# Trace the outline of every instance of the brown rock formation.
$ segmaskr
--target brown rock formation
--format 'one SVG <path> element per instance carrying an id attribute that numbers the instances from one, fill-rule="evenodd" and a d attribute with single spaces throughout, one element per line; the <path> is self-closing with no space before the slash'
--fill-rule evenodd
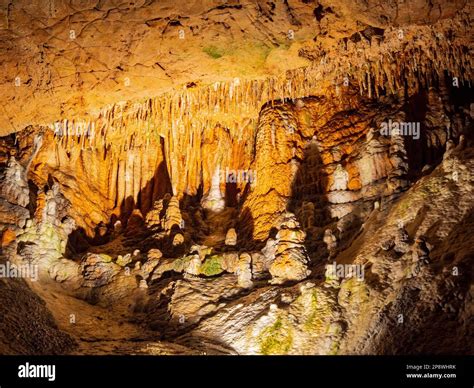
<path id="1" fill-rule="evenodd" d="M 131 2 L 26 2 L 21 0 L 0 6 L 0 92 L 3 104 L 0 113 L 0 265 L 37 265 L 38 280 L 0 278 L 0 311 L 7 325 L 0 332 L 0 353 L 150 353 L 154 352 L 236 354 L 333 354 L 472 353 L 465 340 L 472 331 L 472 277 L 469 271 L 472 258 L 473 128 L 472 3 L 461 1 L 418 0 L 381 4 L 372 0 L 269 1 Z M 32 331 L 28 316 L 37 319 L 42 341 L 8 340 L 5 333 L 13 330 L 16 314 L 24 331 Z M 87 318 L 74 328 L 65 317 L 75 309 L 87 316 L 103 315 L 103 324 Z M 440 327 L 452 329 L 452 339 L 433 340 Z M 411 325 L 394 325 L 400 315 Z M 33 309 L 25 314 L 28 299 Z"/>

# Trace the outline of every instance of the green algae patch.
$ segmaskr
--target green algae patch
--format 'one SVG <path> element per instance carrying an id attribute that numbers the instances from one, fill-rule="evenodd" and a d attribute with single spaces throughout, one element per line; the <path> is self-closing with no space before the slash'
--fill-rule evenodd
<path id="1" fill-rule="evenodd" d="M 341 284 L 341 292 L 345 293 L 345 298 L 347 301 L 347 303 L 355 305 L 356 304 L 364 305 L 369 302 L 369 291 L 367 287 L 364 282 L 359 281 L 355 278 L 351 278 Z"/>
<path id="2" fill-rule="evenodd" d="M 210 56 L 210 57 L 214 59 L 218 59 L 225 55 L 225 50 L 216 46 L 211 45 L 203 48 L 203 52 Z"/>
<path id="3" fill-rule="evenodd" d="M 260 333 L 260 337 L 259 341 L 260 345 L 260 353 L 264 355 L 278 355 L 287 354 L 291 348 L 293 341 L 293 337 L 292 333 L 291 328 L 284 324 L 283 319 L 279 316 L 276 321 L 271 325 L 267 327 Z"/>
<path id="4" fill-rule="evenodd" d="M 296 301 L 303 306 L 305 318 L 303 324 L 303 330 L 310 333 L 324 333 L 326 330 L 327 319 L 332 315 L 332 308 L 326 297 L 317 289 L 313 289 L 301 295 Z"/>
<path id="5" fill-rule="evenodd" d="M 100 253 L 102 254 L 98 254 L 98 256 L 100 256 L 102 260 L 102 261 L 108 263 L 113 261 L 111 260 L 113 260 L 111 256 L 106 254 Z"/>
<path id="6" fill-rule="evenodd" d="M 183 257 L 181 257 L 174 260 L 172 264 L 172 267 L 175 272 L 183 272 L 186 267 L 187 267 L 191 258 L 187 256 Z"/>
<path id="7" fill-rule="evenodd" d="M 221 264 L 222 260 L 221 256 L 216 255 L 212 255 L 205 259 L 200 268 L 200 273 L 201 273 L 206 276 L 213 276 L 221 274 L 224 271 Z"/>

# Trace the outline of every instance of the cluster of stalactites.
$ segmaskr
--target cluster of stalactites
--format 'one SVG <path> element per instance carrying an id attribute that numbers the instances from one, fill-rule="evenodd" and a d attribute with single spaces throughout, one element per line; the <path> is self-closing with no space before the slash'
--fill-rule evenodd
<path id="1" fill-rule="evenodd" d="M 379 95 L 381 91 L 392 93 L 407 85 L 411 88 L 426 87 L 446 70 L 460 84 L 470 83 L 473 69 L 469 46 L 461 37 L 470 36 L 470 23 L 466 23 L 465 16 L 460 15 L 451 21 L 444 21 L 432 26 L 417 26 L 404 29 L 385 30 L 383 36 L 373 35 L 370 40 L 362 39 L 356 43 L 349 39 L 342 39 L 339 45 L 308 67 L 288 71 L 284 76 L 250 80 L 235 78 L 205 86 L 184 88 L 138 103 L 118 103 L 103 109 L 96 120 L 89 122 L 77 122 L 66 120 L 52 126 L 60 142 L 67 147 L 73 144 L 83 147 L 102 148 L 121 153 L 138 146 L 147 148 L 149 144 L 162 138 L 172 142 L 187 142 L 192 146 L 206 129 L 218 126 L 227 127 L 232 135 L 239 138 L 247 125 L 255 126 L 262 106 L 268 102 L 287 99 L 293 100 L 323 93 L 329 87 L 334 86 L 336 94 L 343 93 L 345 86 L 359 87 L 361 93 L 371 98 Z M 452 31 L 458 31 L 460 37 L 453 35 Z"/>
<path id="2" fill-rule="evenodd" d="M 187 137 L 192 142 L 193 134 L 202 133 L 204 129 L 219 126 L 228 128 L 233 135 L 239 137 L 243 132 L 243 126 L 255 126 L 261 106 L 270 101 L 302 98 L 315 93 L 317 83 L 308 79 L 307 70 L 303 68 L 288 73 L 282 78 L 272 78 L 249 80 L 236 78 L 204 87 L 187 88 L 147 100 L 141 103 L 120 103 L 104 108 L 95 121 L 83 121 L 65 120 L 53 124 L 49 127 L 55 132 L 57 140 L 65 147 L 79 144 L 83 147 L 104 147 L 121 152 L 137 146 L 146 147 L 152 142 L 164 138 L 177 139 Z"/>
<path id="3" fill-rule="evenodd" d="M 332 51 L 324 54 L 316 66 L 324 78 L 333 78 L 333 84 L 337 93 L 342 93 L 345 86 L 356 85 L 359 89 L 361 95 L 366 95 L 370 98 L 379 96 L 382 91 L 393 94 L 403 87 L 407 87 L 413 91 L 422 88 L 427 88 L 444 77 L 444 71 L 448 74 L 453 86 L 471 85 L 473 78 L 473 63 L 469 38 L 472 34 L 470 24 L 464 20 L 466 16 L 460 15 L 453 21 L 444 21 L 434 26 L 418 26 L 407 29 L 395 28 L 384 31 L 383 35 L 373 35 L 370 40 L 363 37 L 356 43 L 350 39 L 341 40 L 339 46 Z"/>

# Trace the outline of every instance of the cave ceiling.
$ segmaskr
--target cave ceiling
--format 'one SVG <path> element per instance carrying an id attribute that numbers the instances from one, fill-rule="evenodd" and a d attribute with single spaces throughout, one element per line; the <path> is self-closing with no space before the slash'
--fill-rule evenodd
<path id="1" fill-rule="evenodd" d="M 72 1 L 46 0 L 31 2 L 27 0 L 10 1 L 2 0 L 0 4 L 0 93 L 2 100 L 0 118 L 0 135 L 6 135 L 32 125 L 45 125 L 68 118 L 94 119 L 104 107 L 126 101 L 140 101 L 189 88 L 197 89 L 232 80 L 262 80 L 273 77 L 281 77 L 289 71 L 314 67 L 327 57 L 336 61 L 341 53 L 341 42 L 367 40 L 369 47 L 373 46 L 373 36 L 391 32 L 404 34 L 408 45 L 414 36 L 426 34 L 423 26 L 429 24 L 432 31 L 447 29 L 447 24 L 460 23 L 472 14 L 472 7 L 468 1 L 458 0 L 447 2 L 439 0 L 395 1 L 356 0 L 286 1 L 218 1 L 204 0 L 176 1 Z M 311 76 L 322 90 L 334 80 L 336 70 L 328 68 Z M 471 37 L 461 27 L 453 39 L 470 41 Z"/>

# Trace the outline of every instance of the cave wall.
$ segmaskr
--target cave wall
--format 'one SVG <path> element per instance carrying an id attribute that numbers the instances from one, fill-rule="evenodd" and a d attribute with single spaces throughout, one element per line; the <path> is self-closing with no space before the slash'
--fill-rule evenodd
<path id="1" fill-rule="evenodd" d="M 217 173 L 219 194 L 240 210 L 243 230 L 251 228 L 252 239 L 265 241 L 271 228 L 278 225 L 280 216 L 287 210 L 297 213 L 305 225 L 322 228 L 334 218 L 338 219 L 354 211 L 356 203 L 372 209 L 373 203 L 406 188 L 425 166 L 439 161 L 448 139 L 459 137 L 466 122 L 461 107 L 450 104 L 450 95 L 444 87 L 433 87 L 423 99 L 392 95 L 383 98 L 377 103 L 353 90 L 341 96 L 336 94 L 283 101 L 277 100 L 263 106 L 255 126 L 248 122 L 236 127 L 226 128 L 219 125 L 207 129 L 196 126 L 167 128 L 166 137 L 155 132 L 157 123 L 149 116 L 132 117 L 121 114 L 116 116 L 117 108 L 110 112 L 108 138 L 77 132 L 74 123 L 68 123 L 62 134 L 45 127 L 20 136 L 20 148 L 28 148 L 35 141 L 40 145 L 27 157 L 22 155 L 23 165 L 28 167 L 28 177 L 40 191 L 54 180 L 60 183 L 62 193 L 71 204 L 71 216 L 91 237 L 98 223 L 108 223 L 116 219 L 126 220 L 134 209 L 138 209 L 144 217 L 155 201 L 168 192 L 180 199 L 190 196 L 201 199 L 210 193 L 213 180 Z M 380 135 L 380 127 L 386 120 L 421 122 L 420 139 Z M 256 182 L 241 180 L 232 185 L 226 173 L 233 171 L 250 173 Z M 118 126 L 131 137 L 118 140 L 114 132 Z M 413 103 L 426 112 L 422 117 L 413 117 Z M 453 114 L 450 120 L 441 109 L 451 109 Z"/>

